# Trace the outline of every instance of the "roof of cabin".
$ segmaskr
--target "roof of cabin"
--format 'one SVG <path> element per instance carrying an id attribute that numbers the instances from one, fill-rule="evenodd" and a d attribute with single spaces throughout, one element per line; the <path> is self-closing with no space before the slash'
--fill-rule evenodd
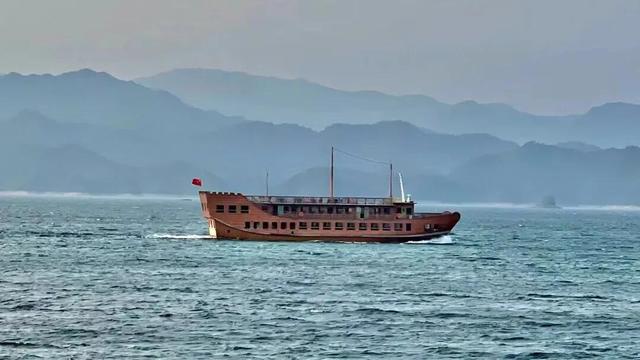
<path id="1" fill-rule="evenodd" d="M 401 204 L 412 205 L 414 202 L 404 202 L 397 198 L 383 197 L 385 198 L 361 197 L 321 197 L 299 196 L 275 196 L 253 195 L 247 195 L 246 198 L 255 203 L 283 204 L 304 205 L 390 205 Z"/>

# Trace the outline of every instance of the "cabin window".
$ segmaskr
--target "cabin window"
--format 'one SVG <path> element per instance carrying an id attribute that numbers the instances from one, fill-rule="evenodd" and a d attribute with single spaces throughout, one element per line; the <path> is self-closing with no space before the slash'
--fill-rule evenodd
<path id="1" fill-rule="evenodd" d="M 289 227 L 291 230 L 295 230 L 296 228 L 296 223 L 294 222 L 290 222 Z"/>
<path id="2" fill-rule="evenodd" d="M 405 226 L 405 230 L 407 231 L 411 231 L 412 227 L 411 228 L 411 223 L 406 223 Z"/>
<path id="3" fill-rule="evenodd" d="M 298 211 L 298 207 L 296 206 L 291 206 L 291 213 L 296 213 Z"/>
<path id="4" fill-rule="evenodd" d="M 262 222 L 262 228 L 264 229 L 268 229 L 269 227 L 269 223 L 267 222 Z"/>
<path id="5" fill-rule="evenodd" d="M 280 225 L 280 229 L 284 229 L 283 230 L 287 228 L 287 223 L 285 222 L 281 222 Z"/>
<path id="6" fill-rule="evenodd" d="M 347 230 L 355 230 L 355 223 L 347 223 Z"/>
<path id="7" fill-rule="evenodd" d="M 319 222 L 311 222 L 311 230 L 319 230 Z"/>
<path id="8" fill-rule="evenodd" d="M 402 208 L 400 207 L 396 207 L 396 213 L 399 214 L 402 212 Z"/>
<path id="9" fill-rule="evenodd" d="M 430 224 L 426 224 L 425 227 L 426 230 L 430 230 L 432 227 L 432 225 Z"/>
<path id="10" fill-rule="evenodd" d="M 323 230 L 331 230 L 331 223 L 329 222 L 323 222 Z"/>
<path id="11" fill-rule="evenodd" d="M 278 224 L 276 223 L 278 222 L 272 222 L 271 224 L 271 228 L 273 229 L 277 229 Z"/>
<path id="12" fill-rule="evenodd" d="M 391 227 L 389 223 L 383 223 L 383 227 L 382 225 L 383 231 L 390 231 L 391 229 Z"/>
<path id="13" fill-rule="evenodd" d="M 394 223 L 394 231 L 402 231 L 403 229 L 402 223 Z"/>
<path id="14" fill-rule="evenodd" d="M 284 213 L 289 213 L 290 211 L 290 207 L 288 206 L 284 206 Z"/>
<path id="15" fill-rule="evenodd" d="M 331 207 L 331 206 L 327 208 L 327 213 L 329 214 L 333 214 L 334 212 L 334 207 Z"/>
<path id="16" fill-rule="evenodd" d="M 264 204 L 261 208 L 261 210 L 265 212 L 269 212 L 269 207 L 265 205 Z"/>
<path id="17" fill-rule="evenodd" d="M 325 212 L 325 207 L 322 207 L 322 206 L 318 208 L 319 212 L 319 214 L 324 214 Z"/>
<path id="18" fill-rule="evenodd" d="M 302 230 L 306 230 L 307 228 L 307 223 L 305 222 L 299 222 L 299 229 Z"/>
<path id="19" fill-rule="evenodd" d="M 378 231 L 379 229 L 379 224 L 377 223 L 372 223 L 371 226 L 371 230 L 374 231 Z"/>
<path id="20" fill-rule="evenodd" d="M 367 229 L 367 224 L 365 223 L 359 223 L 359 230 L 364 231 L 368 230 Z"/>
<path id="21" fill-rule="evenodd" d="M 337 222 L 334 224 L 335 230 L 343 230 L 344 226 L 345 225 L 341 222 Z"/>
<path id="22" fill-rule="evenodd" d="M 251 223 L 249 222 L 245 222 L 244 227 L 246 228 L 244 229 L 249 229 L 251 227 Z"/>
<path id="23" fill-rule="evenodd" d="M 229 213 L 236 213 L 237 211 L 237 206 L 235 205 L 229 205 L 228 210 Z"/>
<path id="24" fill-rule="evenodd" d="M 249 213 L 249 206 L 245 205 L 242 205 L 240 208 L 240 212 L 243 213 Z"/>
<path id="25" fill-rule="evenodd" d="M 345 211 L 344 207 L 337 207 L 336 209 L 336 213 L 339 214 L 344 214 L 345 212 Z"/>
<path id="26" fill-rule="evenodd" d="M 390 213 L 390 208 L 386 207 L 383 208 L 383 212 L 385 215 L 389 215 Z"/>
<path id="27" fill-rule="evenodd" d="M 216 205 L 216 213 L 224 213 L 224 205 Z"/>
<path id="28" fill-rule="evenodd" d="M 253 222 L 253 229 L 258 229 L 260 224 L 259 222 Z"/>
<path id="29" fill-rule="evenodd" d="M 413 209 L 409 207 L 410 208 L 406 208 L 406 214 L 408 215 L 412 215 L 413 211 Z"/>
<path id="30" fill-rule="evenodd" d="M 313 214 L 316 213 L 317 213 L 317 207 L 315 207 L 311 206 L 310 208 L 309 206 L 309 213 Z"/>

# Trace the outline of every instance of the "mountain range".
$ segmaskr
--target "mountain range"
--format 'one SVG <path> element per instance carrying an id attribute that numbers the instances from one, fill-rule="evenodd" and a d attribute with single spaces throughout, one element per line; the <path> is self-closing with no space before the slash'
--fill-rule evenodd
<path id="1" fill-rule="evenodd" d="M 118 80 L 107 73 L 84 69 L 55 76 L 47 74 L 43 75 L 24 75 L 12 73 L 0 77 L 0 118 L 8 118 L 24 110 L 36 111 L 62 122 L 90 125 L 107 126 L 114 129 L 143 131 L 149 133 L 174 133 L 187 134 L 194 131 L 211 130 L 238 120 L 231 117 L 224 116 L 213 111 L 200 110 L 184 103 L 174 95 L 162 90 L 151 90 L 134 82 Z"/>
<path id="2" fill-rule="evenodd" d="M 374 91 L 345 91 L 332 88 L 301 79 L 284 79 L 211 69 L 178 69 L 134 80 L 150 88 L 167 90 L 191 105 L 205 109 L 214 109 L 224 114 L 277 123 L 293 123 L 319 130 L 334 123 L 368 124 L 380 121 L 403 120 L 424 128 L 449 134 L 486 133 L 523 144 L 532 140 L 547 143 L 579 141 L 605 147 L 621 147 L 640 144 L 640 105 L 621 103 L 610 103 L 595 107 L 585 113 L 567 116 L 540 116 L 519 111 L 505 104 L 481 104 L 474 101 L 466 101 L 455 104 L 446 104 L 424 95 L 412 95 L 396 96 Z"/>
<path id="3" fill-rule="evenodd" d="M 183 97 L 179 98 L 168 91 L 118 79 L 108 74 L 87 69 L 59 75 L 20 75 L 14 73 L 0 76 L 0 190 L 54 191 L 101 193 L 152 193 L 185 194 L 195 191 L 190 184 L 191 177 L 202 177 L 207 189 L 262 193 L 265 186 L 265 172 L 269 170 L 272 191 L 284 194 L 327 194 L 329 148 L 336 147 L 336 190 L 338 195 L 383 196 L 388 193 L 388 161 L 404 174 L 406 187 L 415 199 L 442 201 L 494 201 L 535 202 L 545 195 L 555 195 L 560 203 L 585 204 L 640 204 L 638 188 L 640 152 L 635 146 L 609 150 L 580 139 L 564 138 L 556 145 L 504 140 L 488 132 L 443 131 L 409 119 L 390 120 L 372 116 L 367 124 L 364 117 L 322 127 L 301 125 L 320 116 L 322 102 L 306 102 L 310 95 L 301 89 L 295 109 L 302 118 L 295 124 L 269 120 L 269 111 L 256 120 L 257 113 L 234 113 L 227 108 L 202 110 Z M 333 90 L 297 79 L 300 88 L 310 87 L 335 97 L 332 101 L 347 114 L 354 109 L 387 108 L 389 99 L 395 98 L 398 111 L 403 109 L 403 102 L 428 103 L 428 97 L 396 97 L 372 92 L 352 93 Z M 616 104 L 593 109 L 582 120 L 598 123 L 600 119 L 627 119 L 635 110 L 634 105 Z M 464 111 L 479 107 L 484 113 L 509 109 L 502 105 L 446 105 L 431 99 L 435 108 Z M 290 89 L 274 93 L 273 109 L 286 106 L 284 94 Z M 239 103 L 245 83 L 239 82 L 235 95 L 227 94 L 227 99 L 236 98 Z M 511 120 L 497 118 L 496 124 L 518 123 L 517 117 Z M 270 104 L 263 98 L 255 100 L 262 107 Z M 317 109 L 304 118 L 304 108 Z M 284 87 L 290 81 L 274 79 Z M 405 111 L 417 113 L 418 105 Z M 255 97 L 247 93 L 246 104 Z M 628 120 L 630 130 L 634 120 Z"/>

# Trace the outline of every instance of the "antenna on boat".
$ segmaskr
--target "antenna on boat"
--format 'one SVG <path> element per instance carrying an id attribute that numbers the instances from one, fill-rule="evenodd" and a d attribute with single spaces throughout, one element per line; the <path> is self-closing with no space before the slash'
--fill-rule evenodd
<path id="1" fill-rule="evenodd" d="M 399 181 L 401 196 L 401 201 L 404 202 L 405 202 L 405 194 L 404 190 L 402 174 L 399 171 L 398 173 L 399 177 Z"/>
<path id="2" fill-rule="evenodd" d="M 267 168 L 266 173 L 265 181 L 266 191 L 266 195 L 268 198 L 269 194 L 269 172 Z"/>
<path id="3" fill-rule="evenodd" d="M 331 149 L 331 153 L 330 170 L 330 177 L 329 192 L 330 198 L 334 198 L 334 148 L 332 145 Z"/>

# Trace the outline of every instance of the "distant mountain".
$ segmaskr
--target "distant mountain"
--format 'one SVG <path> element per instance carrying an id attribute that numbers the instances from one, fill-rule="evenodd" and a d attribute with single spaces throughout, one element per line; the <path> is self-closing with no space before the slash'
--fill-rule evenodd
<path id="1" fill-rule="evenodd" d="M 628 147 L 624 149 L 611 149 L 586 152 L 530 142 L 517 149 L 500 154 L 486 155 L 470 161 L 453 170 L 449 177 L 467 188 L 476 201 L 538 202 L 542 197 L 551 194 L 561 203 L 580 204 L 640 204 L 640 147 Z"/>
<path id="2" fill-rule="evenodd" d="M 188 193 L 194 191 L 189 184 L 191 177 L 203 177 L 207 189 L 264 193 L 265 171 L 270 171 L 272 193 L 326 195 L 328 186 L 328 165 L 330 146 L 336 146 L 336 195 L 383 196 L 388 193 L 388 165 L 352 157 L 361 156 L 378 161 L 393 161 L 396 171 L 403 172 L 407 192 L 417 199 L 451 202 L 461 201 L 494 202 L 498 201 L 536 203 L 544 196 L 551 194 L 562 204 L 639 204 L 640 149 L 635 147 L 602 150 L 582 143 L 570 143 L 557 146 L 528 143 L 522 146 L 484 134 L 451 135 L 436 133 L 402 121 L 381 122 L 370 125 L 335 124 L 319 132 L 296 125 L 246 121 L 207 132 L 173 136 L 171 142 L 156 139 L 137 129 L 116 129 L 103 125 L 59 122 L 35 111 L 25 111 L 0 123 L 0 190 L 73 191 L 99 193 Z M 397 179 L 394 175 L 395 193 L 399 193 Z"/>
<path id="3" fill-rule="evenodd" d="M 424 174 L 408 171 L 403 173 L 406 194 L 416 199 L 445 202 L 460 202 L 469 201 L 473 198 L 473 194 L 468 193 L 468 189 L 444 175 L 430 174 Z M 382 170 L 368 172 L 339 167 L 334 170 L 335 182 L 335 196 L 344 196 L 383 197 L 389 194 L 389 175 Z M 273 188 L 274 193 L 290 195 L 302 195 L 327 196 L 329 181 L 329 169 L 325 167 L 317 167 L 300 172 L 291 177 L 284 182 Z M 400 197 L 399 177 L 394 173 L 393 184 L 394 196 Z"/>
<path id="4" fill-rule="evenodd" d="M 68 145 L 49 147 L 44 147 L 29 145 L 13 145 L 1 144 L 0 149 L 0 190 L 16 190 L 58 192 L 79 192 L 99 194 L 120 193 L 138 194 L 142 193 L 179 194 L 194 193 L 190 181 L 195 174 L 203 178 L 206 185 L 222 189 L 226 188 L 224 182 L 212 174 L 184 163 L 172 163 L 160 166 L 144 168 L 122 165 L 77 145 Z"/>
<path id="5" fill-rule="evenodd" d="M 387 171 L 388 165 L 354 158 L 342 152 L 365 155 L 369 158 L 383 162 L 392 161 L 396 170 L 439 174 L 447 172 L 457 165 L 483 154 L 493 154 L 515 149 L 517 144 L 486 135 L 448 135 L 426 131 L 406 122 L 395 121 L 364 125 L 354 125 L 336 124 L 318 132 L 300 126 L 283 124 L 277 125 L 260 122 L 247 122 L 206 134 L 194 140 L 190 148 L 194 150 L 191 159 L 199 164 L 204 164 L 229 178 L 238 179 L 238 185 L 243 184 L 251 189 L 262 190 L 264 186 L 264 173 L 268 169 L 274 182 L 283 181 L 294 174 L 312 168 L 328 166 L 331 145 L 342 151 L 336 151 L 335 161 L 337 166 L 364 172 Z"/>
<path id="6" fill-rule="evenodd" d="M 498 154 L 486 155 L 470 160 L 447 174 L 432 174 L 408 171 L 404 173 L 405 189 L 414 199 L 445 202 L 506 202 L 536 204 L 551 193 L 560 204 L 570 205 L 583 204 L 603 205 L 607 204 L 640 205 L 640 166 L 640 148 L 634 147 L 591 151 L 587 152 L 534 143 L 527 143 L 521 147 Z M 385 196 L 388 192 L 388 175 L 381 171 L 365 172 L 336 168 L 336 191 L 338 195 Z M 284 193 L 326 195 L 328 187 L 328 168 L 313 168 L 294 175 L 274 190 Z M 398 180 L 395 176 L 394 194 L 399 195 Z"/>
<path id="7" fill-rule="evenodd" d="M 319 133 L 326 147 L 333 145 L 345 150 L 387 161 L 392 161 L 397 169 L 419 171 L 431 173 L 445 173 L 460 163 L 483 154 L 499 153 L 517 148 L 515 143 L 503 140 L 487 134 L 473 134 L 453 135 L 443 134 L 425 130 L 403 121 L 388 121 L 377 123 L 373 125 L 359 125 L 339 124 L 331 125 Z M 337 154 L 343 163 L 353 167 L 364 164 L 359 160 L 352 160 L 347 156 Z"/>
<path id="8" fill-rule="evenodd" d="M 251 119 L 280 123 L 293 123 L 317 129 L 321 129 L 334 123 L 363 124 L 389 120 L 405 120 L 418 126 L 444 133 L 458 134 L 473 133 L 485 133 L 521 143 L 533 140 L 549 143 L 580 141 L 606 147 L 623 147 L 629 145 L 640 144 L 640 110 L 638 105 L 626 104 L 607 104 L 594 108 L 586 114 L 571 116 L 541 116 L 525 113 L 503 104 L 480 104 L 471 100 L 452 105 L 439 102 L 431 97 L 420 95 L 395 96 L 373 91 L 342 91 L 299 79 L 290 80 L 209 69 L 179 69 L 135 80 L 139 83 L 152 88 L 170 91 L 186 102 L 204 109 L 214 109 L 224 114 L 243 116 Z"/>
<path id="9" fill-rule="evenodd" d="M 618 147 L 629 145 L 640 145 L 640 105 L 624 103 L 610 103 L 595 107 L 582 116 L 574 123 L 568 132 L 574 135 L 576 139 L 589 143 L 607 147 L 613 146 Z"/>
<path id="10" fill-rule="evenodd" d="M 24 111 L 9 119 L 0 122 L 0 143 L 4 144 L 7 154 L 22 154 L 25 146 L 52 149 L 70 146 L 78 152 L 89 152 L 100 157 L 94 164 L 102 164 L 116 173 L 139 174 L 140 169 L 156 168 L 180 162 L 191 166 L 180 174 L 195 176 L 201 173 L 212 172 L 218 176 L 215 182 L 232 184 L 235 190 L 254 192 L 263 190 L 265 171 L 269 171 L 274 185 L 310 168 L 327 166 L 331 145 L 349 153 L 362 154 L 379 161 L 393 161 L 396 170 L 419 173 L 444 174 L 456 166 L 479 155 L 500 153 L 514 149 L 518 145 L 487 135 L 450 135 L 434 133 L 401 121 L 385 122 L 369 125 L 347 125 L 337 124 L 319 132 L 295 125 L 245 121 L 209 132 L 173 136 L 169 142 L 151 137 L 145 132 L 132 129 L 118 129 L 97 125 L 59 122 L 35 111 Z M 387 165 L 360 160 L 341 152 L 336 152 L 336 165 L 364 173 L 387 172 Z M 67 153 L 59 153 L 63 162 L 73 165 L 76 171 L 92 172 L 93 165 Z M 26 159 L 24 163 L 37 168 L 41 167 L 38 161 Z M 8 168 L 0 168 L 9 177 L 19 175 Z M 46 186 L 47 182 L 54 182 L 53 178 L 42 177 L 40 186 Z M 30 183 L 16 181 L 10 183 L 28 187 Z M 116 189 L 105 186 L 104 191 Z M 21 155 L 14 160 L 20 162 Z"/>
<path id="11" fill-rule="evenodd" d="M 211 130 L 237 122 L 238 119 L 230 118 L 211 111 L 204 111 L 185 104 L 181 100 L 165 91 L 153 90 L 129 81 L 119 80 L 106 73 L 85 69 L 55 76 L 51 75 L 23 75 L 15 73 L 0 76 L 0 118 L 7 118 L 25 110 L 37 111 L 62 122 L 79 124 L 104 126 L 116 129 L 132 129 L 152 133 L 166 132 L 177 133 L 187 133 L 199 130 Z"/>
<path id="12" fill-rule="evenodd" d="M 109 126 L 78 123 L 61 122 L 35 111 L 29 110 L 20 113 L 4 121 L 0 120 L 0 142 L 7 144 L 52 147 L 68 145 L 77 145 L 107 157 L 112 160 L 124 164 L 134 166 L 154 166 L 169 162 L 184 161 L 191 152 L 186 140 L 172 132 L 149 133 L 144 130 L 114 128 Z"/>
<path id="13" fill-rule="evenodd" d="M 145 78 L 134 80 L 148 87 L 167 90 L 177 95 L 187 102 L 205 109 L 215 109 L 226 114 L 241 114 L 247 118 L 278 123 L 293 123 L 317 129 L 321 129 L 335 123 L 367 124 L 385 120 L 404 119 L 412 113 L 418 116 L 425 116 L 425 111 L 429 111 L 434 116 L 446 109 L 446 105 L 426 96 L 393 97 L 382 93 L 372 91 L 350 92 L 333 89 L 300 79 L 290 80 L 217 70 L 199 69 L 180 69 Z M 400 113 L 404 113 L 405 117 L 396 117 Z"/>
<path id="14" fill-rule="evenodd" d="M 444 201 L 503 201 L 537 203 L 543 196 L 554 195 L 560 204 L 640 204 L 639 176 L 640 148 L 605 149 L 574 139 L 597 138 L 601 143 L 631 141 L 640 134 L 634 130 L 638 106 L 627 104 L 606 104 L 578 117 L 561 119 L 533 117 L 500 104 L 486 105 L 469 102 L 449 106 L 423 96 L 395 97 L 373 92 L 343 92 L 300 81 L 298 98 L 291 108 L 301 114 L 319 115 L 328 103 L 341 114 L 428 114 L 433 117 L 414 118 L 415 122 L 390 120 L 369 124 L 339 123 L 317 130 L 295 124 L 276 124 L 260 121 L 249 121 L 190 106 L 165 91 L 158 91 L 88 70 L 54 76 L 10 74 L 0 77 L 0 190 L 72 191 L 99 193 L 192 193 L 191 177 L 203 177 L 207 189 L 264 193 L 265 172 L 269 170 L 272 191 L 287 194 L 327 194 L 330 147 L 336 147 L 336 193 L 346 195 L 384 196 L 388 190 L 388 162 L 393 161 L 395 171 L 403 172 L 407 191 L 417 199 Z M 522 146 L 485 133 L 450 135 L 415 124 L 424 123 L 457 131 L 484 127 L 508 132 L 517 128 L 521 137 L 569 138 L 562 131 L 574 134 L 573 141 L 563 141 L 556 146 L 528 143 Z M 260 92 L 258 97 L 273 96 L 286 105 L 290 82 L 277 80 L 284 90 Z M 366 121 L 362 118 L 346 118 L 347 122 Z"/>
<path id="15" fill-rule="evenodd" d="M 597 146 L 577 141 L 571 141 L 567 142 L 563 142 L 555 144 L 555 146 L 562 148 L 576 150 L 584 152 L 596 151 L 601 150 L 601 148 Z"/>
<path id="16" fill-rule="evenodd" d="M 335 169 L 335 179 L 334 183 L 336 196 L 384 196 L 388 194 L 388 175 L 379 170 L 367 172 L 348 168 L 339 167 Z M 274 193 L 290 195 L 298 195 L 327 196 L 329 185 L 329 167 L 314 167 L 300 172 L 283 182 L 273 188 Z"/>

